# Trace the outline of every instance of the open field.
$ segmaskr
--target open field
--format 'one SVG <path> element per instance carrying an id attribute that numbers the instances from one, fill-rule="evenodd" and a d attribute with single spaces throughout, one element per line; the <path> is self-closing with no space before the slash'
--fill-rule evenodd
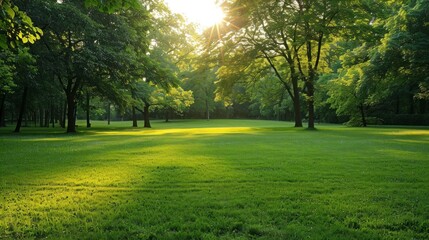
<path id="1" fill-rule="evenodd" d="M 176 121 L 171 123 L 153 122 L 153 129 L 130 129 L 131 123 L 113 123 L 108 128 L 105 123 L 93 122 L 93 129 L 79 128 L 80 134 L 64 135 L 62 129 L 23 128 L 20 135 L 10 133 L 12 128 L 0 129 L 0 239 L 219 239 L 429 239 L 429 128 L 407 128 L 397 127 L 351 128 L 335 125 L 318 125 L 317 131 L 293 128 L 291 123 L 267 121 L 237 120 L 215 120 L 211 121 Z"/>

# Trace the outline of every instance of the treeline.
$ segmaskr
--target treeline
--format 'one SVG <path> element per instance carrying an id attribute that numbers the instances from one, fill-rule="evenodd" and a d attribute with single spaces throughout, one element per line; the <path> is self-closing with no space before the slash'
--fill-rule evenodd
<path id="1" fill-rule="evenodd" d="M 212 47 L 212 54 L 217 54 L 222 60 L 218 75 L 218 92 L 224 96 L 250 103 L 250 110 L 257 115 L 281 119 L 292 115 L 296 126 L 302 126 L 303 120 L 308 121 L 308 128 L 313 128 L 316 121 L 335 122 L 347 122 L 351 125 L 365 126 L 369 124 L 409 124 L 428 125 L 429 74 L 429 0 L 394 1 L 330 0 L 325 1 L 297 0 L 291 1 L 269 0 L 257 0 L 253 1 L 237 0 L 224 2 L 224 7 L 228 13 L 228 19 L 214 39 Z"/>
<path id="2" fill-rule="evenodd" d="M 225 21 L 201 34 L 181 16 L 174 14 L 159 0 L 113 0 L 102 3 L 92 0 L 79 1 L 36 0 L 28 1 L 2 0 L 0 15 L 0 126 L 15 125 L 15 131 L 19 132 L 22 125 L 46 127 L 59 125 L 69 132 L 76 132 L 76 119 L 87 119 L 87 127 L 91 126 L 90 119 L 109 120 L 133 120 L 133 126 L 137 127 L 139 118 L 144 120 L 144 127 L 150 127 L 150 118 L 226 118 L 250 118 L 294 121 L 297 128 L 307 123 L 309 128 L 314 128 L 317 122 L 347 123 L 356 126 L 371 124 L 402 124 L 429 125 L 429 95 L 429 0 L 390 1 L 332 0 L 321 1 L 311 0 L 242 0 L 224 1 L 222 6 L 226 14 Z"/>
<path id="3" fill-rule="evenodd" d="M 102 3 L 98 1 L 45 0 L 23 1 L 4 0 L 2 4 L 1 37 L 1 68 L 0 96 L 1 102 L 0 125 L 4 127 L 8 121 L 17 125 L 15 131 L 19 132 L 23 122 L 41 126 L 48 126 L 57 123 L 71 132 L 76 132 L 76 121 L 78 110 L 84 109 L 87 120 L 87 127 L 90 127 L 90 112 L 99 112 L 104 108 L 109 119 L 111 108 L 123 116 L 130 113 L 136 127 L 138 112 L 144 113 L 146 127 L 150 127 L 148 108 L 176 112 L 180 112 L 193 103 L 192 91 L 184 91 L 178 78 L 179 64 L 186 59 L 181 59 L 192 46 L 187 41 L 196 32 L 192 27 L 184 24 L 183 18 L 172 14 L 162 1 L 113 0 Z"/>

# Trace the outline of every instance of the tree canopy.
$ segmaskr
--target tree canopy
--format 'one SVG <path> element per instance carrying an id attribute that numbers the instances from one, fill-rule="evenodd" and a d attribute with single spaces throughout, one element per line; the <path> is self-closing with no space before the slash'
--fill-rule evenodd
<path id="1" fill-rule="evenodd" d="M 221 2 L 225 16 L 224 20 L 201 33 L 181 15 L 172 12 L 163 1 L 116 0 L 102 1 L 40 0 L 26 1 L 2 0 L 0 15 L 0 125 L 5 126 L 7 122 L 28 124 L 29 120 L 44 126 L 58 122 L 70 132 L 76 132 L 76 119 L 85 115 L 89 128 L 93 110 L 99 114 L 95 118 L 110 119 L 112 114 L 119 119 L 133 119 L 136 127 L 139 113 L 143 113 L 146 127 L 150 127 L 149 118 L 160 116 L 198 118 L 262 118 L 294 121 L 296 127 L 302 127 L 304 122 L 312 130 L 318 121 L 343 122 L 363 126 L 380 122 L 402 124 L 426 124 L 429 98 L 429 47 L 428 16 L 429 2 L 425 0 L 402 1 L 290 0 L 226 0 Z"/>

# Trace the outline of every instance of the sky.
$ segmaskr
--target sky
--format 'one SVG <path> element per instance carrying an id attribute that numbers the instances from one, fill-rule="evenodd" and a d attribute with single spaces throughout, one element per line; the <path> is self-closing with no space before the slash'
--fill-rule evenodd
<path id="1" fill-rule="evenodd" d="M 215 0 L 165 0 L 166 4 L 171 8 L 172 12 L 179 13 L 185 16 L 188 21 L 198 24 L 201 30 L 212 26 L 222 21 L 223 15 L 221 8 L 217 4 L 216 6 Z"/>

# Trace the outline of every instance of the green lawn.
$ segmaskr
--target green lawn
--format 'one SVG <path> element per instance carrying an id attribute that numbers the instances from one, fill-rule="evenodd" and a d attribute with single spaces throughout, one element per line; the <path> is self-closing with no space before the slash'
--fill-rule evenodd
<path id="1" fill-rule="evenodd" d="M 0 239 L 255 239 L 429 239 L 429 128 L 382 127 L 351 128 L 335 125 L 318 125 L 317 131 L 293 128 L 291 123 L 267 121 L 235 120 L 153 122 L 153 129 L 129 129 L 130 123 L 113 123 L 108 127 L 104 122 L 93 122 L 93 129 L 79 128 L 80 134 L 65 135 L 61 129 L 22 128 L 22 134 L 11 134 L 12 128 L 0 129 Z"/>

